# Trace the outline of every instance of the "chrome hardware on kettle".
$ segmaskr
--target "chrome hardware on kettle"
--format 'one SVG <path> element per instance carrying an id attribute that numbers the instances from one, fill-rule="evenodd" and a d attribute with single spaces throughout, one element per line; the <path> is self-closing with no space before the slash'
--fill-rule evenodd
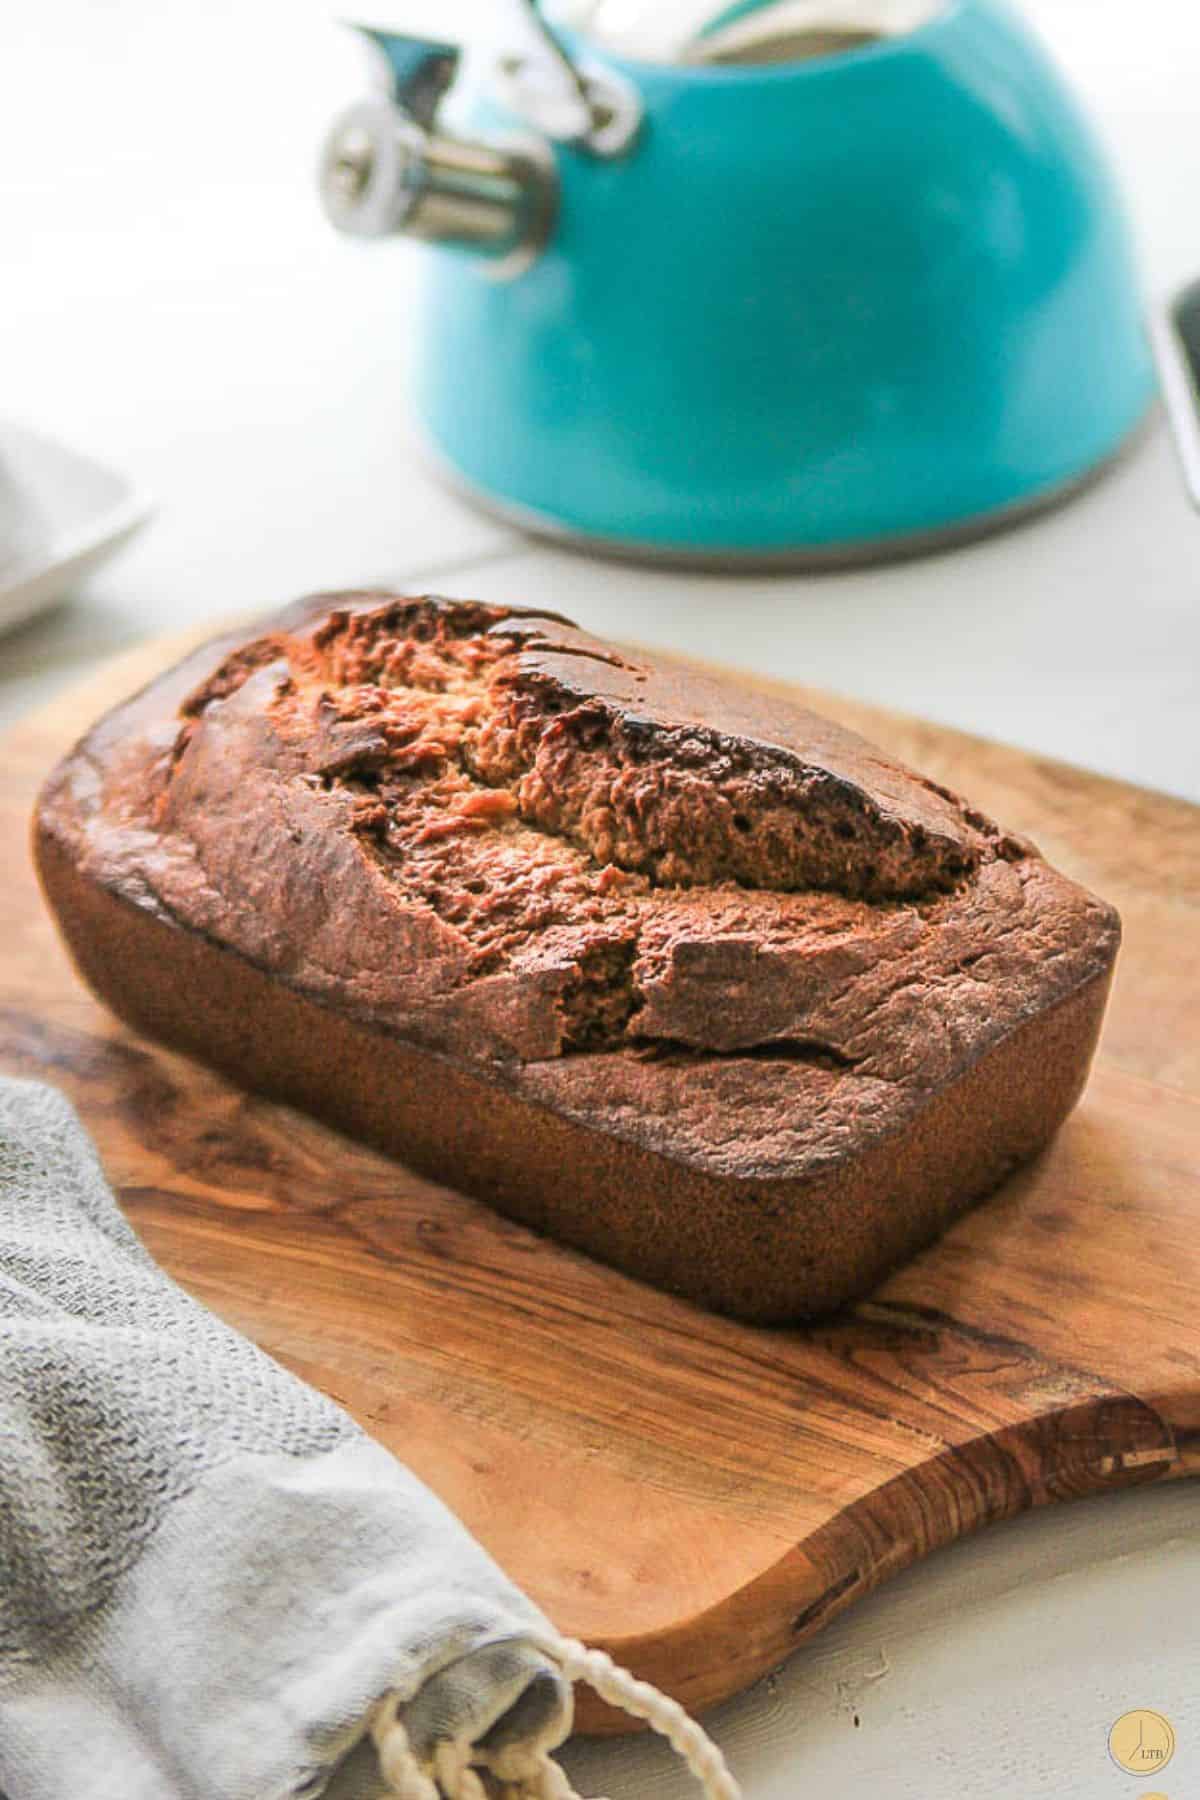
<path id="1" fill-rule="evenodd" d="M 457 46 L 360 28 L 375 48 L 383 95 L 351 106 L 333 125 L 322 154 L 319 186 L 331 223 L 349 234 L 370 237 L 396 233 L 473 248 L 492 260 L 492 276 L 514 276 L 526 267 L 550 236 L 557 198 L 556 170 L 545 140 L 568 143 L 601 157 L 623 153 L 636 134 L 641 114 L 634 88 L 571 59 L 533 4 L 527 10 L 535 25 L 535 51 L 503 55 L 495 70 L 496 91 L 513 114 L 533 128 L 528 136 L 510 133 L 490 141 L 453 134 L 439 126 L 439 105 L 458 72 L 462 52 Z"/>

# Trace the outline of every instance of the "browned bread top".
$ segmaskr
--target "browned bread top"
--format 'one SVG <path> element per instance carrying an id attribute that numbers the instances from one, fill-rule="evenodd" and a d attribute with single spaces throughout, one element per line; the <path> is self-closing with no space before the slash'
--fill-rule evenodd
<path id="1" fill-rule="evenodd" d="M 994 1044 L 1109 966 L 1119 937 L 1115 913 L 1051 870 L 1033 849 L 847 731 L 804 710 L 598 643 L 554 615 L 373 593 L 319 597 L 194 657 L 99 724 L 47 786 L 40 819 L 88 876 L 131 901 L 233 950 L 300 991 L 431 1051 L 486 1066 L 542 1103 L 706 1168 L 762 1177 L 823 1165 L 898 1125 Z"/>

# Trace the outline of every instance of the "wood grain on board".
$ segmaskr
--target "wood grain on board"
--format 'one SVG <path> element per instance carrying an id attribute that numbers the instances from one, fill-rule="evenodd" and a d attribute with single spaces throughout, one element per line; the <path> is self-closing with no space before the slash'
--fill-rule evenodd
<path id="1" fill-rule="evenodd" d="M 853 1311 L 811 1329 L 759 1330 L 715 1318 L 561 1249 L 456 1194 L 141 1039 L 116 1023 L 75 979 L 37 893 L 25 845 L 33 794 L 50 765 L 97 713 L 162 668 L 182 646 L 153 645 L 124 658 L 11 733 L 0 750 L 0 1060 L 6 1069 L 55 1080 L 78 1104 L 131 1217 L 156 1257 L 195 1294 L 348 1409 L 432 1484 L 565 1632 L 599 1643 L 695 1708 L 740 1689 L 880 1580 L 941 1544 L 1027 1507 L 1196 1471 L 1200 1450 L 1200 812 L 1183 803 L 830 696 L 802 695 L 1038 842 L 1049 859 L 1120 906 L 1127 931 L 1099 1061 L 1084 1101 L 1047 1154 Z M 628 1725 L 583 1700 L 585 1730 Z"/>

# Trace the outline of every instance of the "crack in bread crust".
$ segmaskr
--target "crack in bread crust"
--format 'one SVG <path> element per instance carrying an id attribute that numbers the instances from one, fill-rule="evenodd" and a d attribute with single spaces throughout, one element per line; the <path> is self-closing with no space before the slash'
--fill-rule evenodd
<path id="1" fill-rule="evenodd" d="M 473 784 L 512 796 L 489 815 L 500 823 L 508 810 L 524 824 L 571 842 L 595 864 L 643 874 L 657 887 L 730 884 L 782 892 L 814 888 L 867 899 L 918 898 L 952 889 L 990 855 L 1019 855 L 1020 847 L 938 785 L 911 775 L 908 811 L 879 804 L 868 785 L 784 747 L 724 733 L 703 723 L 656 720 L 579 688 L 539 658 L 582 659 L 643 679 L 638 666 L 599 645 L 548 638 L 527 626 L 507 631 L 502 609 L 425 601 L 399 603 L 368 614 L 335 612 L 307 640 L 274 633 L 239 649 L 183 706 L 189 720 L 236 691 L 253 672 L 279 660 L 305 690 L 316 687 L 335 724 L 363 723 L 363 736 L 344 735 L 323 772 L 400 778 L 454 760 L 462 791 Z M 443 813 L 446 831 L 464 830 L 488 813 L 487 805 L 463 806 L 457 798 Z M 915 802 L 936 800 L 933 817 Z"/>
<path id="2" fill-rule="evenodd" d="M 315 993 L 339 994 L 418 1041 L 454 1054 L 527 1062 L 623 1047 L 670 1057 L 755 1055 L 809 1062 L 839 1079 L 931 1084 L 1012 1020 L 991 1015 L 990 986 L 1005 981 L 1020 1013 L 1095 967 L 1094 944 L 1041 859 L 941 788 L 898 767 L 841 728 L 794 709 L 780 719 L 742 717 L 728 690 L 635 662 L 556 619 L 477 604 L 381 596 L 374 605 L 335 606 L 303 627 L 284 624 L 240 645 L 180 701 L 170 751 L 157 761 L 137 878 L 170 911 Z M 356 942 L 339 935 L 339 918 L 356 919 Z"/>

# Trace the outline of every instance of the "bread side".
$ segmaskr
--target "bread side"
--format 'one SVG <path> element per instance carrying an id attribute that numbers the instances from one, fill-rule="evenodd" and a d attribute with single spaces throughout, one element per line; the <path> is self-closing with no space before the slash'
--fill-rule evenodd
<path id="1" fill-rule="evenodd" d="M 308 602 L 258 632 L 201 653 L 102 722 L 50 779 L 38 812 L 39 855 L 47 891 L 86 974 L 121 1011 L 261 1087 L 304 1104 L 611 1261 L 728 1310 L 772 1318 L 834 1304 L 861 1288 L 1046 1138 L 1074 1099 L 1089 1059 L 1117 942 L 1116 916 L 961 802 L 827 722 L 605 647 L 553 617 L 433 600 L 362 594 Z M 301 1078 L 299 1047 L 233 1051 L 219 1016 L 253 969 L 283 1001 L 338 1015 L 391 1071 L 416 1064 L 491 1093 L 493 1147 L 454 1152 L 468 1121 L 452 1118 L 434 1141 L 394 1094 L 388 1115 L 362 1119 L 364 1073 L 347 1074 L 349 1052 Z M 200 957 L 181 1017 L 148 994 L 137 932 Z M 1059 1060 L 1017 1104 L 1014 1047 L 1036 1068 L 1039 1030 Z M 573 1193 L 560 1194 L 546 1146 L 564 1130 L 575 1136 Z M 917 1139 L 948 1105 L 958 1123 L 938 1149 Z M 605 1173 L 581 1214 L 579 1158 Z M 526 1127 L 498 1128 L 499 1095 Z"/>

